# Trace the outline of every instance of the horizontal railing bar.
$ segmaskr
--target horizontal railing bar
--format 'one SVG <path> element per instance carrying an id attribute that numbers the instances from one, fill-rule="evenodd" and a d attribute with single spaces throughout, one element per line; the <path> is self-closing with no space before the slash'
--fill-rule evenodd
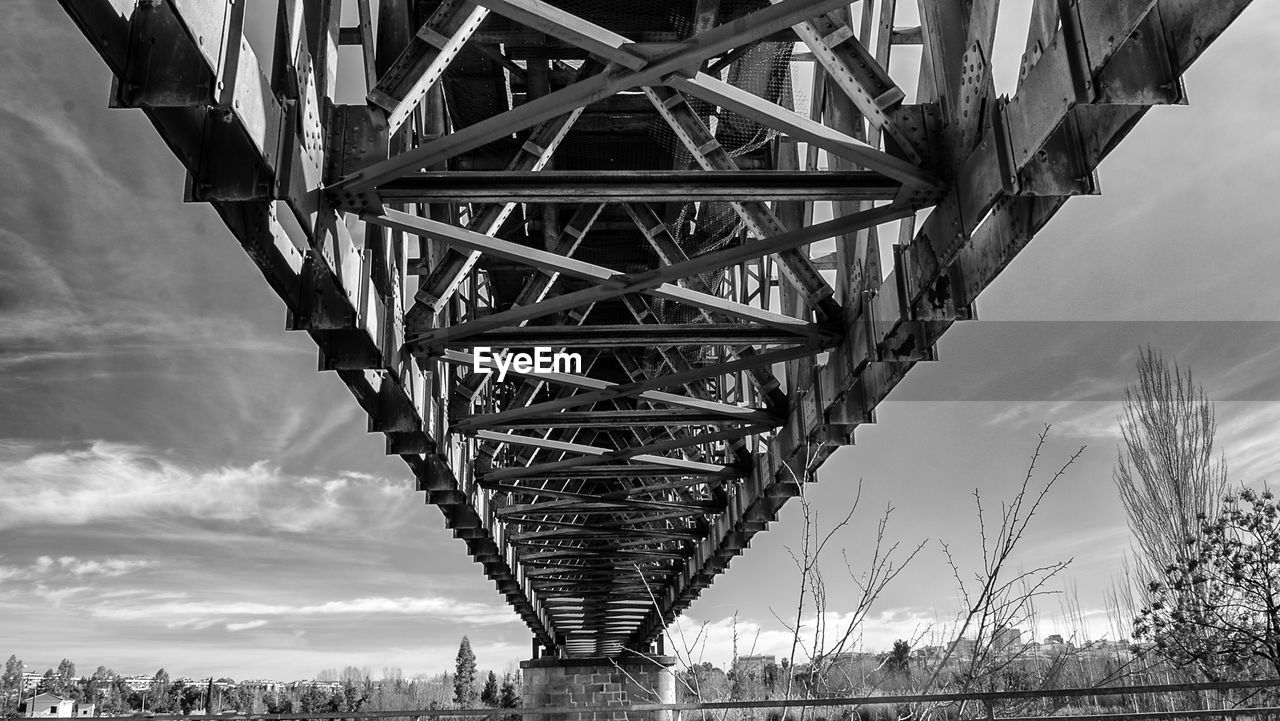
<path id="1" fill-rule="evenodd" d="M 406 717 L 475 717 L 606 712 L 630 712 L 827 707 L 901 703 L 1008 700 L 1046 698 L 1072 698 L 1189 691 L 1275 688 L 1280 687 L 1280 679 L 1171 684 L 943 694 L 890 695 L 877 696 L 658 704 L 654 703 L 623 706 L 592 706 L 495 709 L 421 709 L 394 711 L 281 714 L 235 714 L 201 715 L 159 714 L 146 718 L 162 721 L 286 721 L 310 719 L 364 719 Z M 1065 716 L 1051 716 L 1053 720 L 1130 719 L 1223 716 L 1280 712 L 1280 707 L 1214 709 Z M 1003 717 L 999 721 L 1029 721 L 1046 717 Z"/>

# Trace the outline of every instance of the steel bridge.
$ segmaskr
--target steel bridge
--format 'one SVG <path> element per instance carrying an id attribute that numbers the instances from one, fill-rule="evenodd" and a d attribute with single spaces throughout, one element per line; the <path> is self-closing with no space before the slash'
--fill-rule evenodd
<path id="1" fill-rule="evenodd" d="M 186 201 L 211 203 L 287 307 L 289 329 L 308 332 L 320 350 L 320 369 L 336 372 L 416 481 L 547 653 L 603 657 L 652 647 L 666 628 L 778 512 L 917 362 L 933 360 L 936 341 L 954 322 L 974 319 L 973 300 L 1072 196 L 1098 192 L 1094 169 L 1152 106 L 1184 102 L 1181 75 L 1243 9 L 1249 0 L 1033 0 L 1017 91 L 998 98 L 990 69 L 999 0 L 918 0 L 919 26 L 898 26 L 896 0 L 350 0 L 345 23 L 341 0 L 59 0 L 114 74 L 112 105 L 141 109 L 187 170 Z M 542 347 L 580 354 L 582 368 L 540 374 L 520 366 L 502 381 L 474 365 L 476 347 L 519 351 Z M 276 24 L 270 49 L 250 45 L 244 24 L 267 4 Z M 893 234 L 892 257 L 882 257 L 880 235 Z M 352 87 L 365 102 L 337 102 Z"/>

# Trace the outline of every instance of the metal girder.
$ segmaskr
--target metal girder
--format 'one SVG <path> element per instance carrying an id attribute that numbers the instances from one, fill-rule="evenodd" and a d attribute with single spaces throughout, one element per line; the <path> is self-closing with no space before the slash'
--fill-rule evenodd
<path id="1" fill-rule="evenodd" d="M 914 213 L 913 206 L 892 204 L 854 215 L 835 219 L 746 244 L 715 251 L 653 271 L 639 274 L 611 274 L 600 284 L 584 290 L 563 294 L 529 306 L 520 306 L 419 336 L 417 342 L 424 344 L 439 343 L 521 323 L 530 319 L 579 307 L 636 292 L 646 292 L 679 301 L 687 300 L 693 305 L 724 313 L 741 311 L 763 323 L 761 316 L 773 317 L 777 315 L 713 297 L 690 292 L 665 282 L 721 268 L 764 255 L 780 253 L 840 234 L 902 218 Z M 425 218 L 409 219 L 403 227 L 435 232 L 450 238 L 465 238 L 465 242 L 486 245 L 485 241 L 456 233 L 456 228 L 424 223 Z M 567 267 L 557 267 L 555 260 L 548 260 L 546 266 L 562 273 L 567 272 Z M 578 266 L 593 277 L 600 277 L 600 269 Z M 797 319 L 789 318 L 783 325 L 789 327 L 796 325 Z M 523 263 L 533 256 L 520 254 L 517 258 Z M 799 326 L 809 329 L 813 325 L 800 321 Z M 813 332 L 822 333 L 821 329 L 813 328 Z"/>
<path id="2" fill-rule="evenodd" d="M 922 28 L 893 28 L 894 0 L 864 0 L 857 38 L 843 2 L 787 0 L 719 26 L 716 0 L 675 3 L 636 16 L 634 41 L 538 0 L 445 1 L 425 26 L 411 25 L 407 0 L 379 0 L 376 37 L 369 0 L 357 0 L 358 27 L 342 28 L 336 0 L 280 0 L 273 66 L 266 70 L 243 33 L 243 2 L 59 0 L 114 74 L 113 105 L 139 107 L 189 172 L 186 199 L 210 203 L 289 309 L 289 327 L 307 332 L 321 350 L 321 368 L 335 371 L 432 503 L 543 646 L 575 654 L 643 650 L 772 519 L 798 486 L 874 409 L 955 320 L 971 317 L 971 302 L 1074 194 L 1096 192 L 1096 166 L 1153 105 L 1185 102 L 1180 75 L 1248 4 L 1247 0 L 1035 0 L 1018 91 L 1008 100 L 995 97 L 989 68 L 998 1 L 921 0 Z M 442 347 L 466 341 L 499 345 L 543 344 L 590 349 L 589 373 L 523 380 L 516 390 L 470 372 L 469 356 Z M 786 60 L 762 67 L 759 41 L 788 42 L 792 27 L 820 66 L 811 119 L 764 99 L 738 77 L 784 77 Z M 887 72 L 891 47 L 922 44 L 919 105 L 907 105 Z M 373 105 L 337 105 L 339 44 L 360 46 L 359 90 Z M 708 246 L 706 208 L 727 199 L 747 228 Z M 881 284 L 873 228 L 904 219 L 894 267 Z M 752 122 L 791 139 L 729 151 L 725 127 Z M 836 288 L 823 281 L 804 246 L 836 236 Z M 835 173 L 808 175 L 791 140 L 828 152 Z M 368 226 L 362 245 L 347 229 L 343 210 L 356 210 L 391 227 Z M 640 132 L 666 122 L 685 149 L 648 145 Z M 836 219 L 811 226 L 814 198 L 832 197 Z M 488 10 L 526 26 L 479 25 Z M 604 100 L 582 128 L 573 123 L 583 107 Z M 683 38 L 665 25 L 677 16 L 695 31 Z M 413 261 L 409 235 L 432 237 Z M 684 350 L 699 342 L 716 346 L 698 359 Z M 577 70 L 548 60 L 588 57 Z M 747 373 L 761 392 L 737 394 Z M 651 105 L 638 112 L 634 92 L 641 87 Z M 937 205 L 917 230 L 915 210 Z M 781 382 L 770 371 L 777 362 L 789 366 Z M 632 147 L 656 157 L 626 160 Z M 866 207 L 892 191 L 892 205 Z M 776 209 L 752 199 L 783 198 Z M 275 217 L 277 199 L 293 219 Z"/>
<path id="3" fill-rule="evenodd" d="M 379 78 L 376 86 L 368 92 L 368 101 L 386 112 L 390 134 L 395 134 L 426 95 L 431 86 L 438 81 L 458 53 L 479 27 L 489 12 L 486 8 L 458 0 L 445 0 L 411 39 L 402 53 L 387 71 Z"/>
<path id="4" fill-rule="evenodd" d="M 801 347 L 769 351 L 748 359 L 738 359 L 707 368 L 698 368 L 626 384 L 585 380 L 564 382 L 578 383 L 585 388 L 595 386 L 596 390 L 588 390 L 555 400 L 541 402 L 492 414 L 481 415 L 453 424 L 457 430 L 464 432 L 483 427 L 490 422 L 505 422 L 510 420 L 617 398 L 635 396 L 651 401 L 686 407 L 709 409 L 718 408 L 737 417 L 759 418 L 766 424 L 772 423 L 767 413 L 753 409 L 747 409 L 659 392 L 654 389 L 678 386 L 689 381 L 721 374 L 754 365 L 766 365 L 812 354 L 815 349 Z M 551 378 L 543 374 L 552 382 L 562 382 Z"/>
<path id="5" fill-rule="evenodd" d="M 551 346 L 563 348 L 649 347 L 720 345 L 739 346 L 789 345 L 803 342 L 803 337 L 760 325 L 737 323 L 688 323 L 684 324 L 549 326 L 527 326 L 495 330 L 471 337 L 464 343 L 460 341 L 447 342 L 445 347 L 484 345 L 492 347 L 510 347 Z"/>
<path id="6" fill-rule="evenodd" d="M 619 281 L 627 277 L 608 268 L 554 253 L 497 239 L 444 223 L 387 209 L 380 215 L 366 215 L 364 219 L 382 226 L 437 239 L 460 248 L 599 283 L 602 287 L 616 289 L 622 285 Z M 638 291 L 700 307 L 710 308 L 720 313 L 786 330 L 813 339 L 826 335 L 822 329 L 811 323 L 683 288 L 659 281 L 651 286 L 625 290 L 618 295 Z M 468 337 L 459 325 L 420 335 L 414 342 L 420 347 Z M 653 272 L 651 277 L 660 277 L 676 266 L 670 266 Z M 488 316 L 487 324 L 492 324 L 498 315 Z"/>
<path id="7" fill-rule="evenodd" d="M 407 316 L 409 326 L 429 312 L 438 312 L 480 257 L 480 252 L 462 253 L 450 247 L 420 286 Z M 536 126 L 506 168 L 510 172 L 534 172 L 542 170 L 548 163 L 568 132 L 580 116 L 581 107 Z M 561 233 L 557 252 L 570 256 L 573 250 L 599 214 L 600 206 L 583 206 Z M 486 208 L 477 215 L 471 229 L 495 236 L 517 204 L 503 198 L 499 205 Z M 579 69 L 578 76 L 585 77 L 600 71 L 603 67 L 585 62 Z"/>
<path id="8" fill-rule="evenodd" d="M 632 464 L 606 464 L 580 469 L 527 471 L 517 480 L 532 481 L 561 480 L 589 480 L 640 479 L 658 477 L 690 477 L 679 484 L 664 484 L 656 487 L 664 489 L 709 483 L 719 480 L 738 478 L 744 476 L 744 469 L 730 467 L 722 471 L 697 471 L 689 469 L 673 470 L 670 466 L 654 464 L 630 463 Z M 484 482 L 490 481 L 488 472 L 481 472 L 476 475 Z M 650 485 L 636 488 L 650 489 Z"/>
<path id="9" fill-rule="evenodd" d="M 877 172 L 865 171 L 811 173 L 786 171 L 633 171 L 468 172 L 464 171 L 422 172 L 410 174 L 380 186 L 379 193 L 384 200 L 398 202 L 462 202 L 597 203 L 626 201 L 661 202 L 675 199 L 713 201 L 854 198 L 868 200 L 893 200 L 902 192 L 902 184 Z"/>
<path id="10" fill-rule="evenodd" d="M 682 508 L 695 508 L 708 512 L 722 511 L 724 505 L 706 501 L 684 501 L 676 502 L 639 498 L 640 493 L 638 489 L 632 489 L 621 491 L 613 491 L 595 495 L 548 488 L 535 489 L 529 487 L 495 481 L 486 481 L 482 485 L 489 490 L 515 495 L 523 495 L 580 501 L 586 503 L 606 506 L 610 504 L 630 504 L 622 507 L 641 507 L 653 509 Z"/>
<path id="11" fill-rule="evenodd" d="M 706 170 L 737 171 L 737 165 L 679 92 L 665 87 L 645 87 L 644 92 L 678 137 L 695 160 Z M 775 251 L 780 269 L 785 269 L 794 286 L 802 292 L 809 306 L 830 321 L 837 321 L 843 314 L 838 303 L 832 299 L 834 292 L 813 266 L 806 253 L 800 252 L 795 246 Z M 732 202 L 733 207 L 756 238 L 775 242 L 789 233 L 768 206 L 761 202 Z"/>
<path id="12" fill-rule="evenodd" d="M 692 39 L 673 52 L 649 60 L 641 69 L 592 77 L 455 132 L 449 138 L 433 141 L 381 163 L 375 164 L 347 179 L 334 191 L 337 202 L 359 207 L 359 194 L 410 171 L 437 163 L 543 121 L 622 91 L 657 82 L 661 78 L 719 53 L 766 36 L 793 23 L 796 19 L 833 9 L 843 4 L 843 0 L 781 0 L 777 4 L 717 27 Z"/>
<path id="13" fill-rule="evenodd" d="M 644 381 L 624 384 L 566 373 L 536 373 L 538 377 L 548 383 L 583 389 L 585 393 L 565 396 L 557 401 L 549 401 L 558 409 L 617 398 L 633 396 L 646 401 L 719 413 L 728 418 L 766 424 L 773 424 L 777 419 L 766 411 L 721 403 L 653 390 L 681 385 L 690 380 L 724 371 L 718 368 L 701 368 L 691 373 L 670 375 Z M 507 409 L 501 413 L 470 416 L 455 423 L 455 430 L 464 431 L 486 427 L 489 422 L 501 424 L 511 418 L 535 416 L 550 408 L 543 403 Z M 445 362 L 474 367 L 476 363 L 474 355 L 453 351 L 446 351 L 441 357 Z M 776 356 L 750 361 L 762 365 L 773 362 L 775 357 L 788 357 L 813 350 L 789 350 L 775 352 Z M 513 367 L 509 372 L 513 375 L 536 375 L 531 371 L 521 371 Z M 744 366 L 749 363 L 736 362 Z"/>
<path id="14" fill-rule="evenodd" d="M 674 75 L 667 79 L 667 85 L 756 120 L 797 140 L 806 142 L 913 187 L 917 191 L 939 191 L 939 182 L 931 173 L 915 164 L 897 158 L 839 131 L 769 102 L 758 96 L 700 72 L 692 78 Z M 755 198 L 745 197 L 741 200 L 751 200 Z"/>
<path id="15" fill-rule="evenodd" d="M 494 481 L 521 478 L 523 473 L 544 473 L 550 471 L 594 465 L 611 461 L 633 459 L 639 462 L 667 466 L 676 469 L 720 473 L 730 470 L 729 466 L 683 460 L 654 454 L 694 445 L 731 439 L 767 430 L 758 426 L 749 426 L 694 435 L 631 448 L 620 448 L 614 449 L 551 441 L 512 434 L 501 434 L 483 430 L 476 432 L 480 437 L 509 443 L 530 445 L 579 454 L 579 457 L 533 466 L 495 469 L 486 473 L 485 480 Z"/>
<path id="16" fill-rule="evenodd" d="M 553 467 L 529 468 L 534 471 L 557 469 L 633 458 L 640 462 L 667 466 L 679 470 L 702 471 L 716 473 L 728 470 L 724 465 L 710 464 L 657 455 L 649 452 L 670 449 L 672 445 L 667 443 L 631 449 L 613 449 L 552 440 L 509 433 L 499 433 L 478 429 L 476 435 L 487 440 L 543 448 L 577 454 L 582 457 L 563 460 Z M 724 434 L 742 435 L 754 431 L 745 429 L 726 431 L 681 439 L 680 443 L 689 445 L 709 440 L 718 440 L 729 436 Z M 498 481 L 518 477 L 523 468 L 489 470 L 486 475 L 487 480 Z"/>
<path id="17" fill-rule="evenodd" d="M 623 206 L 626 212 L 666 266 L 689 261 L 687 253 L 672 236 L 670 230 L 649 205 L 640 203 L 628 203 Z M 786 399 L 779 389 L 780 384 L 769 368 L 757 366 L 747 370 L 769 408 L 776 409 L 785 407 Z M 630 296 L 623 296 L 623 302 L 638 324 L 643 325 L 657 322 L 654 315 L 649 308 L 638 308 L 639 300 Z M 688 365 L 683 356 L 663 346 L 657 345 L 665 361 L 676 371 L 685 371 Z M 691 275 L 680 281 L 697 292 L 708 293 L 712 290 L 701 275 Z M 701 316 L 709 323 L 717 322 L 717 316 L 704 308 L 700 308 Z M 738 350 L 739 355 L 755 352 L 747 348 Z M 703 343 L 712 343 L 712 338 L 704 337 Z M 761 306 L 768 306 L 761 297 Z M 668 329 L 671 324 L 664 324 Z"/>
<path id="18" fill-rule="evenodd" d="M 622 36 L 539 0 L 482 0 L 483 4 L 500 14 L 534 29 L 583 49 L 604 60 L 632 70 L 638 70 L 646 64 L 646 58 L 623 48 L 631 42 Z"/>
<path id="19" fill-rule="evenodd" d="M 929 157 L 918 132 L 912 132 L 906 126 L 911 122 L 906 114 L 893 112 L 900 105 L 905 95 L 890 79 L 887 71 L 854 36 L 852 30 L 845 24 L 836 22 L 825 16 L 819 16 L 794 25 L 793 29 L 810 50 L 829 76 L 854 103 L 860 112 L 876 129 L 894 138 L 907 159 L 915 163 L 922 163 Z"/>

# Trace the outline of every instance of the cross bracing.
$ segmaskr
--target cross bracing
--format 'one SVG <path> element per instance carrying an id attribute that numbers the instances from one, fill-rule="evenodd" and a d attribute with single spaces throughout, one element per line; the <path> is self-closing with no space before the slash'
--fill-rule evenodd
<path id="1" fill-rule="evenodd" d="M 141 109 L 188 171 L 186 200 L 211 203 L 288 308 L 290 329 L 308 332 L 319 348 L 321 369 L 336 372 L 447 523 L 545 648 L 571 655 L 607 655 L 647 647 L 750 542 L 831 453 L 874 417 L 875 407 L 956 321 L 973 319 L 973 300 L 1072 196 L 1098 192 L 1094 169 L 1153 105 L 1183 103 L 1181 74 L 1249 3 L 1245 0 L 1034 0 L 1016 93 L 997 97 L 991 71 L 998 0 L 917 0 L 919 26 L 898 27 L 896 0 L 348 0 L 346 25 L 341 0 L 277 0 L 272 48 L 254 48 L 243 31 L 255 11 L 245 0 L 59 0 L 114 73 L 113 105 Z M 474 366 L 476 347 L 576 351 L 583 362 L 574 371 L 485 373 Z M 889 74 L 890 58 L 903 45 L 921 46 L 909 78 Z M 342 46 L 358 52 L 357 72 L 339 72 Z M 881 258 L 879 234 L 896 231 L 892 258 Z M 353 87 L 365 102 L 338 102 Z"/>

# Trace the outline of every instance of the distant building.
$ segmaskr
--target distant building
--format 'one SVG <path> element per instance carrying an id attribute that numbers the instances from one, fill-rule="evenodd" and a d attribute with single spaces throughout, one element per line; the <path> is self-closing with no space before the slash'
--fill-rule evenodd
<path id="1" fill-rule="evenodd" d="M 964 657 L 973 654 L 977 647 L 977 643 L 974 639 L 960 638 L 951 643 L 948 650 L 955 657 Z"/>
<path id="2" fill-rule="evenodd" d="M 75 712 L 75 716 L 78 718 L 91 717 L 96 717 L 96 705 L 92 703 L 82 703 L 76 705 Z"/>
<path id="3" fill-rule="evenodd" d="M 765 668 L 776 664 L 776 657 L 770 653 L 766 655 L 754 655 L 740 656 L 735 659 L 733 666 L 733 671 L 738 675 L 760 674 Z"/>
<path id="4" fill-rule="evenodd" d="M 25 695 L 35 691 L 42 678 L 42 675 L 34 672 L 24 672 L 22 679 L 22 691 Z"/>
<path id="5" fill-rule="evenodd" d="M 42 693 L 26 699 L 19 706 L 19 715 L 28 718 L 75 718 L 76 705 L 75 701 L 48 693 Z"/>
<path id="6" fill-rule="evenodd" d="M 1021 649 L 1021 632 L 1018 628 L 1002 627 L 996 630 L 993 636 L 993 647 L 997 652 L 1004 651 L 1015 651 Z"/>
<path id="7" fill-rule="evenodd" d="M 285 690 L 286 684 L 280 681 L 265 679 L 253 679 L 241 681 L 238 685 L 241 687 L 246 687 L 252 689 L 259 689 L 267 693 L 277 693 Z"/>
<path id="8" fill-rule="evenodd" d="M 341 690 L 343 686 L 342 682 L 334 681 L 298 680 L 288 685 L 295 689 L 302 689 L 313 688 L 331 693 Z"/>
<path id="9" fill-rule="evenodd" d="M 823 662 L 825 673 L 823 679 L 813 679 L 811 683 L 822 683 L 821 687 L 828 691 L 850 691 L 865 679 L 868 673 L 878 665 L 875 654 L 860 652 L 844 652 L 828 656 Z"/>
<path id="10" fill-rule="evenodd" d="M 124 684 L 130 691 L 139 692 L 145 691 L 149 689 L 153 681 L 153 677 L 142 675 L 128 676 L 124 680 Z"/>

